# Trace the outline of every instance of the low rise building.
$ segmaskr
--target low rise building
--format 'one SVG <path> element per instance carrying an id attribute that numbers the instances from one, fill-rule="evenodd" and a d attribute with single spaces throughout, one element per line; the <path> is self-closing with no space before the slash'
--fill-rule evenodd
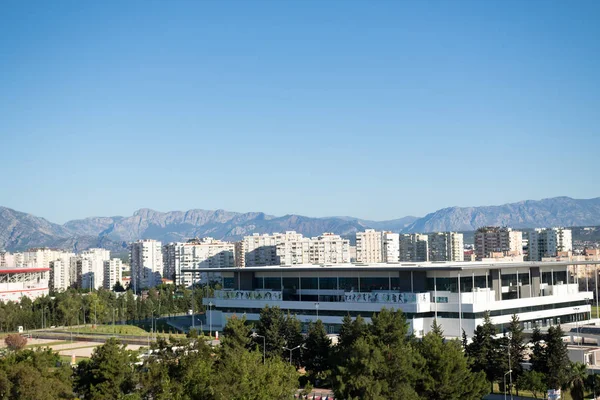
<path id="1" fill-rule="evenodd" d="M 232 268 L 223 269 L 223 290 L 215 291 L 213 297 L 203 299 L 205 304 L 212 303 L 212 322 L 215 329 L 221 328 L 232 315 L 245 315 L 250 321 L 257 320 L 261 309 L 266 305 L 279 307 L 295 315 L 304 324 L 320 319 L 329 333 L 337 333 L 346 314 L 355 317 L 360 315 L 369 321 L 372 314 L 380 311 L 383 307 L 404 312 L 412 332 L 419 338 L 427 333 L 435 318 L 447 337 L 459 338 L 464 330 L 468 338 L 473 336 L 476 326 L 482 324 L 485 314 L 489 312 L 493 323 L 502 332 L 510 323 L 512 316 L 517 314 L 524 329 L 532 329 L 535 324 L 543 328 L 559 324 L 590 319 L 592 291 L 581 290 L 567 262 L 498 262 L 488 263 L 476 261 L 472 262 L 439 262 L 400 264 L 356 264 L 247 267 L 243 270 Z M 588 262 L 578 262 L 577 267 L 586 266 Z"/>

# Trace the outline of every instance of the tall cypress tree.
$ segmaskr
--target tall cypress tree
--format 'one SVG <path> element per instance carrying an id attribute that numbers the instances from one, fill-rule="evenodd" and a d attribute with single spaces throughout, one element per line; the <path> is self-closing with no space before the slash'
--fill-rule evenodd
<path id="1" fill-rule="evenodd" d="M 525 348 L 523 330 L 517 315 L 513 315 L 507 331 L 508 339 L 508 349 L 510 357 L 510 365 L 509 367 L 512 371 L 512 379 L 513 383 L 517 381 L 518 377 L 522 374 L 523 370 L 522 365 Z"/>
<path id="2" fill-rule="evenodd" d="M 546 365 L 545 372 L 548 388 L 560 388 L 565 386 L 569 380 L 570 361 L 568 355 L 567 345 L 563 340 L 564 333 L 559 325 L 556 327 L 550 327 L 545 337 L 545 349 L 544 349 Z"/>

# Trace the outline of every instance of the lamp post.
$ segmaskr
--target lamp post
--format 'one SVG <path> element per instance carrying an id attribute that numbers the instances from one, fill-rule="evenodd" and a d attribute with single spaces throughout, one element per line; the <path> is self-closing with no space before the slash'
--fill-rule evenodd
<path id="1" fill-rule="evenodd" d="M 213 303 L 211 302 L 213 301 L 209 302 L 209 335 L 212 339 L 212 309 Z"/>
<path id="2" fill-rule="evenodd" d="M 316 313 L 317 320 L 319 320 L 319 303 L 317 303 L 319 302 L 315 303 Z"/>
<path id="3" fill-rule="evenodd" d="M 576 312 L 575 316 L 576 330 L 576 334 L 578 337 L 579 333 L 579 326 L 578 322 L 579 318 L 579 314 L 578 312 L 580 308 L 578 307 L 574 307 L 574 309 Z M 581 344 L 580 342 L 579 345 Z"/>
<path id="4" fill-rule="evenodd" d="M 504 385 L 504 399 L 506 400 L 507 396 L 506 398 L 506 377 L 507 375 L 512 373 L 512 370 L 507 371 L 509 372 L 504 373 L 503 379 Z"/>
<path id="5" fill-rule="evenodd" d="M 283 349 L 290 352 L 290 357 L 289 362 L 290 360 L 290 366 L 292 363 L 292 352 L 295 350 L 299 349 L 304 345 L 298 345 L 297 347 L 291 348 L 283 347 Z"/>
<path id="6" fill-rule="evenodd" d="M 254 331 L 251 335 L 251 337 L 255 339 L 258 338 L 262 338 L 263 340 L 263 364 L 265 364 L 266 356 L 266 340 L 265 336 L 260 335 L 255 332 Z"/>

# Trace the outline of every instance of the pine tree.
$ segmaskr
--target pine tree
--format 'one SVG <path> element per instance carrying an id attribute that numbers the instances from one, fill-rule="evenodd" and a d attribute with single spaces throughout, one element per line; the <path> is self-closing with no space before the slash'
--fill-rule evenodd
<path id="1" fill-rule="evenodd" d="M 284 315 L 279 307 L 272 307 L 266 306 L 261 310 L 258 324 L 257 322 L 256 329 L 258 334 L 265 337 L 266 353 L 267 357 L 283 357 L 283 347 L 285 347 L 285 339 L 282 333 L 284 331 L 285 321 Z M 261 349 L 262 351 L 262 343 L 259 343 Z"/>
<path id="2" fill-rule="evenodd" d="M 292 315 L 288 312 L 284 323 L 282 335 L 283 335 L 287 348 L 294 348 L 303 344 L 304 340 L 302 333 L 302 327 L 301 322 L 297 319 L 295 315 Z M 301 348 L 292 353 L 292 364 L 296 366 L 297 368 L 301 366 L 303 357 L 302 356 L 302 352 L 305 350 Z M 285 352 L 283 356 L 285 359 Z"/>
<path id="3" fill-rule="evenodd" d="M 230 347 L 234 348 L 247 349 L 252 347 L 251 331 L 249 326 L 246 323 L 246 317 L 239 318 L 235 315 L 228 319 L 227 323 L 223 330 L 223 337 L 221 341 L 221 347 Z M 260 341 L 260 342 L 262 346 L 262 341 Z"/>
<path id="4" fill-rule="evenodd" d="M 495 327 L 492 323 L 488 312 L 485 313 L 483 325 L 477 326 L 472 341 L 467 347 L 467 354 L 472 362 L 472 369 L 475 371 L 481 371 L 485 372 L 486 377 L 490 384 L 493 392 L 493 382 L 500 379 L 506 370 L 507 358 L 507 354 L 502 351 L 502 339 L 495 339 L 497 332 Z"/>
<path id="5" fill-rule="evenodd" d="M 313 384 L 318 380 L 322 381 L 329 378 L 331 368 L 330 363 L 331 341 L 327 334 L 324 326 L 321 320 L 317 320 L 316 322 L 309 325 L 308 334 L 305 340 L 303 354 L 304 359 L 303 363 Z"/>
<path id="6" fill-rule="evenodd" d="M 457 399 L 468 400 L 479 400 L 488 392 L 486 379 L 483 371 L 475 373 L 470 370 L 461 343 L 457 340 L 444 341 L 443 332 L 435 319 L 431 331 L 424 336 L 418 347 L 421 355 L 426 362 L 417 389 L 422 398 L 433 400 Z"/>
<path id="7" fill-rule="evenodd" d="M 128 350 L 116 339 L 110 337 L 105 344 L 95 349 L 90 359 L 80 363 L 77 372 L 76 387 L 79 394 L 85 399 L 92 399 L 96 400 L 107 399 L 120 399 L 125 395 L 133 392 L 135 387 L 134 374 L 131 367 L 136 360 L 133 352 Z"/>

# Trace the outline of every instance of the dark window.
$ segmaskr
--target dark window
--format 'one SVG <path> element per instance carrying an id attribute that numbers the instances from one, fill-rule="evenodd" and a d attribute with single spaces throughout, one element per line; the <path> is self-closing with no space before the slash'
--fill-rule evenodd
<path id="1" fill-rule="evenodd" d="M 319 277 L 320 283 L 320 289 L 323 290 L 336 290 L 337 288 L 337 278 L 333 277 L 321 277 L 320 279 Z"/>

